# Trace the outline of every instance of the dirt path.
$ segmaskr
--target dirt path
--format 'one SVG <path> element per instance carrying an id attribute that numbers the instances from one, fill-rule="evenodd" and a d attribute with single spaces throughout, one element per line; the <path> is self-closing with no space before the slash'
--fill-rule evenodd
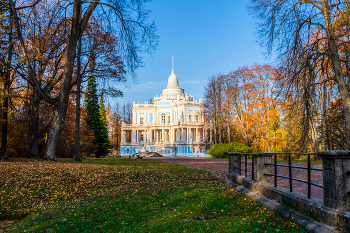
<path id="1" fill-rule="evenodd" d="M 147 159 L 156 159 L 189 167 L 193 168 L 206 170 L 210 172 L 214 175 L 223 180 L 227 179 L 228 174 L 229 170 L 229 159 L 220 159 L 198 158 L 180 158 L 158 157 L 154 157 L 152 158 L 144 158 Z M 307 184 L 302 182 L 296 181 L 292 181 L 293 191 L 301 192 L 302 193 L 307 194 Z M 307 170 L 302 169 L 292 168 L 292 176 L 298 179 L 307 180 Z M 323 176 L 322 171 L 311 171 L 311 181 L 318 184 L 323 185 Z M 323 199 L 323 189 L 316 186 L 311 186 L 311 196 L 319 199 Z M 279 188 L 280 187 L 289 188 L 289 180 L 282 178 L 277 178 Z M 281 175 L 288 176 L 288 168 L 282 167 L 278 167 L 278 174 Z M 304 164 L 292 164 L 294 165 L 303 166 L 307 166 Z M 312 166 L 322 168 L 322 166 L 318 165 Z M 247 176 L 251 177 L 250 172 Z M 244 175 L 243 171 L 241 175 Z M 248 168 L 250 170 L 249 165 Z"/>

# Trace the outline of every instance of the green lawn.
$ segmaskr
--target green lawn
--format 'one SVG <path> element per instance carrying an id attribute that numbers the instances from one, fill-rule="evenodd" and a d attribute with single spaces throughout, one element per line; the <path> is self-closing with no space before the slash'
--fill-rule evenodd
<path id="1" fill-rule="evenodd" d="M 155 160 L 143 160 L 115 159 L 85 159 L 80 163 L 69 160 L 62 160 L 58 162 L 40 161 L 0 162 L 0 177 L 6 177 L 0 181 L 1 196 L 0 201 L 0 220 L 10 219 L 17 220 L 6 230 L 8 232 L 159 232 L 307 232 L 306 230 L 268 210 L 253 200 L 244 196 L 230 188 L 224 181 L 218 179 L 207 171 L 194 169 Z"/>

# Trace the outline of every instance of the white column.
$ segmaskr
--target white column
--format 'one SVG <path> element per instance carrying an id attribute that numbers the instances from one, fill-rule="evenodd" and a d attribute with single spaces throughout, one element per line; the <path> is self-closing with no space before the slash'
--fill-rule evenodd
<path id="1" fill-rule="evenodd" d="M 176 142 L 175 141 L 175 129 L 172 129 L 171 133 L 172 137 L 172 143 Z"/>
<path id="2" fill-rule="evenodd" d="M 169 136 L 167 137 L 169 137 L 168 141 L 171 142 L 172 142 L 171 131 L 171 127 L 169 130 Z"/>
<path id="3" fill-rule="evenodd" d="M 131 142 L 134 143 L 136 142 L 136 135 L 135 130 L 132 130 L 131 137 Z"/>
<path id="4" fill-rule="evenodd" d="M 163 127 L 162 132 L 162 137 L 163 143 L 165 141 L 165 137 L 163 136 L 165 136 L 164 129 Z"/>
<path id="5" fill-rule="evenodd" d="M 124 143 L 125 141 L 125 131 L 123 130 L 121 134 L 121 143 Z"/>

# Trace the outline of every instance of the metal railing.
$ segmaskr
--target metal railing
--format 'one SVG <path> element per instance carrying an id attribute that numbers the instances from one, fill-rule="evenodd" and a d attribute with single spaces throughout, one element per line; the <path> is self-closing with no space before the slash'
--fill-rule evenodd
<path id="1" fill-rule="evenodd" d="M 273 176 L 274 178 L 274 186 L 277 187 L 277 178 L 279 177 L 284 178 L 289 180 L 289 186 L 290 192 L 293 192 L 293 180 L 305 183 L 307 183 L 308 187 L 308 198 L 312 197 L 311 196 L 311 185 L 317 186 L 318 187 L 323 188 L 323 186 L 319 184 L 311 182 L 311 172 L 312 170 L 319 171 L 324 171 L 322 170 L 324 169 L 311 167 L 311 161 L 310 156 L 313 155 L 317 155 L 317 153 L 286 153 L 280 152 L 281 153 L 273 152 L 265 153 L 268 154 L 273 154 L 274 156 L 274 163 L 265 163 L 265 165 L 272 166 L 274 166 L 274 174 L 265 174 L 263 175 L 269 176 Z M 306 167 L 302 166 L 296 166 L 292 165 L 291 160 L 291 154 L 296 155 L 306 155 L 307 157 L 307 165 Z M 292 168 L 304 169 L 307 170 L 307 180 L 298 179 L 293 177 L 292 172 Z M 278 164 L 277 161 L 277 155 L 279 154 L 287 154 L 288 156 L 288 165 L 284 164 Z M 278 166 L 283 167 L 287 167 L 288 169 L 288 176 L 278 175 L 277 168 Z"/>
<path id="2" fill-rule="evenodd" d="M 240 162 L 240 166 L 239 169 L 240 171 L 244 171 L 244 175 L 246 179 L 248 176 L 248 172 L 250 172 L 252 177 L 251 178 L 254 182 L 254 158 L 253 160 L 254 153 L 242 153 L 240 154 L 244 156 L 244 160 L 242 162 L 242 159 L 238 160 L 235 160 L 235 162 Z M 248 169 L 248 164 L 252 165 L 251 166 L 251 170 Z M 250 162 L 248 162 L 248 155 L 252 161 Z M 242 164 L 244 164 L 244 168 L 242 168 Z M 241 173 L 240 175 L 242 175 Z"/>
<path id="3" fill-rule="evenodd" d="M 251 174 L 251 178 L 254 182 L 254 163 L 253 154 L 251 153 L 245 153 L 241 155 L 244 155 L 244 161 L 241 160 L 240 163 L 242 164 L 243 162 L 244 166 L 244 169 L 240 168 L 241 171 L 244 171 L 246 179 L 247 177 L 247 172 L 250 172 Z M 248 169 L 247 165 L 250 164 L 251 166 L 251 170 L 248 170 Z M 251 157 L 251 162 L 248 162 L 248 156 Z"/>
<path id="4" fill-rule="evenodd" d="M 319 184 L 315 183 L 311 181 L 311 171 L 324 171 L 320 168 L 316 168 L 311 166 L 311 155 L 317 155 L 317 153 L 292 153 L 286 152 L 288 153 L 280 152 L 266 152 L 263 154 L 272 155 L 273 157 L 273 163 L 266 163 L 263 165 L 269 166 L 273 166 L 274 174 L 269 174 L 265 173 L 263 174 L 267 176 L 274 177 L 274 186 L 277 187 L 277 181 L 278 177 L 290 180 L 289 181 L 289 188 L 290 192 L 293 192 L 293 181 L 297 181 L 305 183 L 308 185 L 307 195 L 309 199 L 311 196 L 311 186 L 313 185 L 318 187 L 323 188 L 323 186 Z M 244 157 L 244 160 L 240 159 L 239 161 L 235 160 L 235 162 L 240 162 L 240 174 L 244 170 L 244 175 L 247 179 L 249 171 L 251 174 L 251 178 L 254 182 L 254 153 L 241 153 L 241 158 Z M 307 156 L 307 166 L 298 166 L 292 165 L 291 155 Z M 293 177 L 292 168 L 302 169 L 307 170 L 307 180 L 304 180 Z M 278 155 L 288 155 L 288 164 L 278 163 L 277 158 Z M 288 168 L 288 176 L 278 174 L 278 167 L 283 167 Z M 248 162 L 248 158 L 249 156 L 252 162 Z M 248 169 L 248 165 L 251 165 L 251 170 Z M 245 166 L 242 168 L 242 164 Z"/>

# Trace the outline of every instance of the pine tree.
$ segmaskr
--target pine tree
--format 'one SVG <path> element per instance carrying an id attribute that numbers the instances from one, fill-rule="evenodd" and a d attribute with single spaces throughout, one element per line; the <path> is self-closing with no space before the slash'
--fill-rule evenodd
<path id="1" fill-rule="evenodd" d="M 87 88 L 87 92 L 85 100 L 88 114 L 86 121 L 87 124 L 90 129 L 94 131 L 95 143 L 97 145 L 97 149 L 95 154 L 97 158 L 105 156 L 109 153 L 109 149 L 113 146 L 111 146 L 108 138 L 108 134 L 106 120 L 106 116 L 105 111 L 100 111 L 101 108 L 104 108 L 103 97 L 101 95 L 101 107 L 98 103 L 97 86 L 96 79 L 93 74 L 94 69 L 95 65 L 95 56 L 92 52 L 90 55 L 89 68 L 89 79 Z M 104 115 L 102 117 L 101 113 Z"/>
<path id="2" fill-rule="evenodd" d="M 106 113 L 106 109 L 104 103 L 103 93 L 101 94 L 99 110 L 100 112 L 100 119 L 102 124 L 100 133 L 101 135 L 100 144 L 102 144 L 101 150 L 102 150 L 104 154 L 105 154 L 109 153 L 109 149 L 113 148 L 113 147 L 110 143 L 110 141 L 108 135 L 108 125 Z"/>

